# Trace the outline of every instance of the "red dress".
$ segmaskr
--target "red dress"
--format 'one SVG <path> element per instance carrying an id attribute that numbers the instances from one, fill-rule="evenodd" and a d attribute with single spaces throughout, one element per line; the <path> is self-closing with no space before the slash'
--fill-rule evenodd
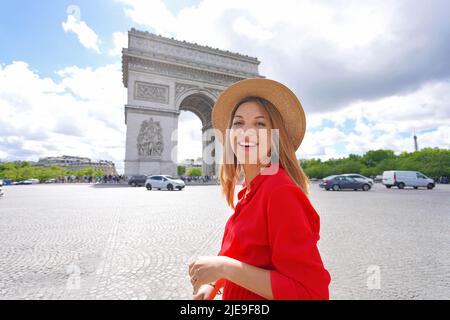
<path id="1" fill-rule="evenodd" d="M 234 213 L 228 220 L 224 232 L 221 249 L 217 255 L 227 256 L 254 266 L 270 270 L 270 280 L 274 299 L 329 299 L 329 292 L 328 287 L 331 280 L 330 274 L 324 267 L 317 246 L 319 238 L 320 223 L 319 216 L 302 190 L 295 184 L 281 166 L 274 175 L 259 174 L 250 183 L 250 193 L 244 198 L 246 187 L 238 192 L 238 202 Z M 224 282 L 222 300 L 259 300 L 264 298 L 226 279 L 220 279 Z"/>

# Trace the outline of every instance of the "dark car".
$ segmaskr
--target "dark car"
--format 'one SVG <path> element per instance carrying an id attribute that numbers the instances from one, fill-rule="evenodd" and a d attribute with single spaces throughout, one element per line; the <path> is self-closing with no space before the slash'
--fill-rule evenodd
<path id="1" fill-rule="evenodd" d="M 336 191 L 348 189 L 357 191 L 356 190 L 360 189 L 364 191 L 369 191 L 371 188 L 370 184 L 366 180 L 354 178 L 342 175 L 333 175 L 335 176 L 330 176 L 323 179 L 319 186 L 327 191 L 331 190 Z"/>
<path id="2" fill-rule="evenodd" d="M 135 176 L 131 176 L 128 181 L 128 184 L 134 187 L 140 186 L 144 186 L 146 181 L 147 177 L 146 175 L 133 175 Z"/>

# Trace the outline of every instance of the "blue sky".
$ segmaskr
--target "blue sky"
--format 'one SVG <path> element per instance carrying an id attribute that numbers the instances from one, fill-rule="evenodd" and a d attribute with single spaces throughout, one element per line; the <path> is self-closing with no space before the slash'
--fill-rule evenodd
<path id="1" fill-rule="evenodd" d="M 70 65 L 87 66 L 97 66 L 112 61 L 102 56 L 93 54 L 79 45 L 75 35 L 68 36 L 60 26 L 67 16 L 66 9 L 75 2 L 69 1 L 35 1 L 29 0 L 27 1 L 11 1 L 3 5 L 0 15 L 2 23 L 0 31 L 1 36 L 9 45 L 2 50 L 2 63 L 10 63 L 15 60 L 27 61 L 44 76 L 54 76 L 54 71 Z M 81 18 L 87 22 L 100 36 L 104 36 L 106 40 L 113 31 L 128 29 L 127 21 L 123 17 L 120 6 L 109 1 L 99 0 L 97 1 L 79 1 L 75 4 L 81 8 Z"/>
<path id="2" fill-rule="evenodd" d="M 350 1 L 259 1 L 256 7 L 252 1 L 240 0 L 219 1 L 213 0 L 181 1 L 144 0 L 42 1 L 20 0 L 3 2 L 0 8 L 0 160 L 35 160 L 44 156 L 70 154 L 115 161 L 119 170 L 123 167 L 126 128 L 124 122 L 123 107 L 126 102 L 126 91 L 122 84 L 120 49 L 126 45 L 127 31 L 133 28 L 257 57 L 261 61 L 260 74 L 284 83 L 296 93 L 305 109 L 307 117 L 307 134 L 297 154 L 299 158 L 335 158 L 381 148 L 397 152 L 413 151 L 413 132 L 417 132 L 420 147 L 450 148 L 450 25 L 447 15 L 450 4 L 443 0 L 424 1 L 399 0 L 394 2 Z M 183 111 L 179 121 L 179 160 L 201 156 L 200 120 L 190 113 Z M 68 8 L 79 8 L 80 15 L 75 14 Z M 71 21 L 70 14 L 77 17 Z"/>
<path id="3" fill-rule="evenodd" d="M 54 71 L 72 65 L 76 65 L 80 67 L 95 67 L 114 62 L 117 58 L 94 54 L 81 46 L 74 34 L 67 35 L 61 27 L 61 24 L 66 18 L 71 6 L 79 6 L 81 18 L 99 35 L 103 42 L 102 47 L 107 48 L 113 46 L 111 34 L 118 31 L 125 32 L 136 25 L 124 15 L 123 6 L 116 2 L 109 0 L 80 1 L 50 0 L 22 0 L 2 2 L 0 13 L 0 34 L 3 44 L 0 57 L 2 63 L 9 63 L 20 60 L 29 62 L 43 76 L 55 77 Z M 183 6 L 194 4 L 198 1 L 166 1 L 167 7 L 176 14 Z"/>

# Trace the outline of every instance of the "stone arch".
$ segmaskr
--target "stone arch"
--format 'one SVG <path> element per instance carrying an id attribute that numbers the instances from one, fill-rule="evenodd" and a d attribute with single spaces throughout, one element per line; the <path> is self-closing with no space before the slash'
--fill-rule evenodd
<path id="1" fill-rule="evenodd" d="M 175 154 L 177 142 L 172 136 L 178 127 L 178 118 L 181 110 L 188 110 L 197 115 L 202 122 L 202 131 L 204 132 L 211 127 L 211 112 L 218 95 L 230 85 L 242 79 L 260 77 L 258 70 L 259 62 L 257 58 L 165 37 L 132 29 L 128 34 L 128 48 L 123 48 L 122 57 L 123 84 L 129 90 L 125 112 L 126 135 L 125 176 L 139 174 L 168 174 L 176 176 L 178 159 Z M 205 168 L 206 172 L 217 171 L 217 166 L 213 168 Z M 205 141 L 207 145 L 212 141 Z"/>
<path id="2" fill-rule="evenodd" d="M 176 106 L 177 110 L 182 111 L 190 111 L 197 115 L 202 122 L 202 126 L 208 126 L 211 122 L 211 115 L 212 109 L 217 98 L 209 92 L 205 90 L 199 89 L 189 89 L 182 93 L 179 97 L 176 102 Z"/>

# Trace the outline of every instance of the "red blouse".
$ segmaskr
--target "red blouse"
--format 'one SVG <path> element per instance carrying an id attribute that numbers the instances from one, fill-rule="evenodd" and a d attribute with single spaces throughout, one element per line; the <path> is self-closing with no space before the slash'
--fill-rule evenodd
<path id="1" fill-rule="evenodd" d="M 270 270 L 270 280 L 274 299 L 329 299 L 328 287 L 331 280 L 330 274 L 324 267 L 317 246 L 319 238 L 320 221 L 318 215 L 305 194 L 292 180 L 281 166 L 274 175 L 258 174 L 250 183 L 250 191 L 245 198 L 246 186 L 238 192 L 238 202 L 234 213 L 228 220 L 224 232 L 221 249 L 217 255 L 227 256 L 254 266 Z M 259 300 L 264 298 L 226 279 L 220 279 L 224 282 L 222 300 Z"/>

